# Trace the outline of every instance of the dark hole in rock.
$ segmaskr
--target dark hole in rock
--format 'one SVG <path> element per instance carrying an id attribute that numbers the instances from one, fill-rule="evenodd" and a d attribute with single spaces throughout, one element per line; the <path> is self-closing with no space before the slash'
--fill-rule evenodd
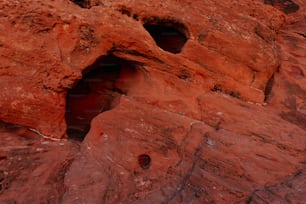
<path id="1" fill-rule="evenodd" d="M 142 154 L 138 156 L 138 163 L 142 169 L 148 169 L 150 167 L 151 163 L 151 157 L 149 155 L 145 154 Z"/>
<path id="2" fill-rule="evenodd" d="M 115 101 L 123 94 L 127 94 L 129 84 L 133 76 L 137 71 L 134 63 L 112 56 L 105 56 L 100 58 L 92 65 L 86 68 L 83 73 L 83 78 L 76 84 L 74 88 L 68 91 L 66 99 L 66 112 L 65 117 L 67 125 L 67 134 L 70 139 L 83 140 L 90 128 L 90 123 L 93 118 L 103 112 L 112 109 L 115 105 Z"/>
<path id="3" fill-rule="evenodd" d="M 219 85 L 216 85 L 210 90 L 214 92 L 218 92 L 222 93 L 227 94 L 232 97 L 240 99 L 241 97 L 240 93 L 237 93 L 239 92 L 224 89 Z"/>
<path id="4" fill-rule="evenodd" d="M 122 13 L 120 14 L 126 15 L 130 17 L 131 15 L 131 9 L 124 7 L 122 7 L 118 10 Z"/>
<path id="5" fill-rule="evenodd" d="M 144 28 L 148 31 L 154 40 L 157 45 L 162 49 L 169 52 L 174 53 L 180 53 L 187 40 L 186 31 L 186 30 L 185 26 L 179 23 L 175 22 L 167 22 L 159 21 L 157 24 L 156 22 L 150 23 L 150 22 L 144 24 Z"/>
<path id="6" fill-rule="evenodd" d="M 82 8 L 90 8 L 90 0 L 72 0 L 72 2 L 78 5 Z"/>
<path id="7" fill-rule="evenodd" d="M 264 3 L 267 4 L 271 5 L 276 8 L 277 8 L 287 14 L 297 12 L 295 11 L 299 10 L 299 5 L 297 5 L 294 1 L 290 0 L 264 0 Z"/>
<path id="8" fill-rule="evenodd" d="M 133 14 L 133 19 L 137 21 L 139 20 L 139 18 L 137 14 Z"/>
<path id="9" fill-rule="evenodd" d="M 216 92 L 223 92 L 223 89 L 220 87 L 222 86 L 216 85 L 211 89 L 211 91 Z"/>
<path id="10" fill-rule="evenodd" d="M 241 97 L 239 93 L 234 91 L 230 91 L 228 94 L 233 97 L 236 98 L 240 99 L 240 97 Z"/>

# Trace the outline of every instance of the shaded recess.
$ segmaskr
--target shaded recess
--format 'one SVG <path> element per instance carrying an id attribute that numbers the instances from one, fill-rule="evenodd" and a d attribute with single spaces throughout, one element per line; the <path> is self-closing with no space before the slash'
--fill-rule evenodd
<path id="1" fill-rule="evenodd" d="M 274 83 L 274 74 L 268 81 L 266 86 L 265 89 L 265 97 L 264 101 L 266 102 L 268 99 L 271 93 Z"/>
<path id="2" fill-rule="evenodd" d="M 118 10 L 120 13 L 129 17 L 131 17 L 135 20 L 138 21 L 139 19 L 139 17 L 137 13 L 135 13 L 133 14 L 131 9 L 123 6 L 118 9 Z"/>
<path id="3" fill-rule="evenodd" d="M 296 33 L 298 34 L 306 39 L 306 34 L 302 33 L 298 33 L 300 32 Z"/>
<path id="4" fill-rule="evenodd" d="M 148 169 L 150 167 L 151 163 L 151 157 L 149 155 L 145 154 L 142 154 L 138 156 L 138 162 L 141 168 L 144 169 Z"/>
<path id="5" fill-rule="evenodd" d="M 267 4 L 271 5 L 276 8 L 277 8 L 287 14 L 297 12 L 295 11 L 299 10 L 299 5 L 294 2 L 295 1 L 289 0 L 264 0 L 264 3 Z"/>
<path id="6" fill-rule="evenodd" d="M 93 118 L 103 112 L 112 109 L 115 105 L 116 99 L 123 94 L 127 94 L 129 82 L 137 72 L 136 65 L 134 62 L 128 61 L 112 56 L 102 56 L 94 64 L 86 68 L 83 73 L 83 77 L 74 87 L 74 88 L 68 91 L 66 99 L 66 112 L 65 117 L 67 125 L 67 134 L 70 139 L 82 140 L 88 132 L 90 128 L 90 123 Z"/>
<path id="7" fill-rule="evenodd" d="M 176 53 L 180 53 L 185 44 L 187 40 L 188 34 L 187 28 L 181 23 L 173 20 L 160 20 L 159 18 L 155 17 L 153 18 L 148 20 L 144 20 L 144 27 L 149 33 L 152 37 L 157 45 L 162 49 L 169 52 L 176 54 Z"/>
<path id="8" fill-rule="evenodd" d="M 76 4 L 82 8 L 86 8 L 88 9 L 92 7 L 93 6 L 103 5 L 102 4 L 99 0 L 71 0 L 72 2 Z"/>
<path id="9" fill-rule="evenodd" d="M 91 7 L 90 4 L 90 0 L 72 0 L 72 2 L 78 5 L 82 8 L 90 8 Z"/>
<path id="10" fill-rule="evenodd" d="M 240 93 L 236 92 L 237 91 L 228 90 L 224 89 L 221 85 L 216 85 L 210 90 L 214 92 L 218 92 L 226 94 L 232 97 L 240 99 L 241 97 Z"/>

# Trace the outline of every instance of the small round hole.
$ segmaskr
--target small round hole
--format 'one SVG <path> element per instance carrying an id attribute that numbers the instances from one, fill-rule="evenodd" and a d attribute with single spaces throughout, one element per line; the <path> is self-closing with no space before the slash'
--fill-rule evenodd
<path id="1" fill-rule="evenodd" d="M 142 169 L 148 169 L 150 167 L 151 163 L 151 157 L 149 155 L 145 154 L 142 154 L 138 156 L 138 163 Z"/>

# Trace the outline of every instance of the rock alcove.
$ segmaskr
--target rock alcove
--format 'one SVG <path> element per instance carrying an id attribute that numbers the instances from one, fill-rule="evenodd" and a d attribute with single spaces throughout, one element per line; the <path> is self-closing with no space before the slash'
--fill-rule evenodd
<path id="1" fill-rule="evenodd" d="M 102 56 L 94 64 L 86 68 L 83 73 L 83 77 L 72 89 L 68 91 L 66 98 L 66 110 L 65 117 L 67 125 L 67 134 L 70 139 L 83 140 L 90 128 L 91 120 L 100 113 L 110 110 L 115 106 L 115 101 L 123 94 L 127 94 L 129 86 L 134 74 L 137 72 L 135 64 L 132 62 L 128 61 L 112 56 Z"/>
<path id="2" fill-rule="evenodd" d="M 168 52 L 174 53 L 175 54 L 180 53 L 182 49 L 187 41 L 187 28 L 182 24 L 176 21 L 168 21 L 158 20 L 154 19 L 153 21 L 149 21 L 145 23 L 144 22 L 144 27 L 149 33 L 152 37 L 157 45 L 162 49 Z"/>

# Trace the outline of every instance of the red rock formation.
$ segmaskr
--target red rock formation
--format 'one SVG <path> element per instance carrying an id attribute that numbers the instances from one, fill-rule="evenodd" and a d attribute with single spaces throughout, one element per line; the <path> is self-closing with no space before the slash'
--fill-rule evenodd
<path id="1" fill-rule="evenodd" d="M 196 118 L 199 112 L 196 98 L 203 93 L 208 93 L 212 90 L 223 92 L 245 100 L 262 103 L 264 99 L 264 91 L 268 81 L 272 76 L 280 63 L 274 43 L 275 33 L 284 22 L 284 15 L 261 3 L 249 1 L 238 4 L 230 2 L 191 2 L 178 3 L 170 1 L 161 4 L 140 1 L 136 4 L 122 1 L 103 2 L 101 6 L 94 6 L 89 9 L 84 9 L 69 1 L 45 2 L 36 0 L 32 2 L 22 1 L 18 3 L 8 0 L 1 3 L 1 31 L 15 34 L 1 36 L 1 60 L 5 66 L 1 69 L 1 99 L 0 118 L 5 121 L 34 128 L 42 134 L 50 137 L 59 138 L 65 136 L 66 127 L 64 118 L 65 110 L 65 97 L 67 90 L 73 87 L 81 77 L 82 71 L 93 64 L 99 57 L 113 55 L 119 58 L 143 64 L 137 69 L 144 71 L 148 80 L 144 81 L 141 89 L 137 87 L 131 88 L 129 96 L 145 102 L 159 103 L 160 107 L 169 110 L 167 101 L 172 101 L 172 96 L 186 107 L 189 116 Z M 165 33 L 177 30 L 188 39 L 185 45 L 173 53 L 181 52 L 175 55 L 157 46 L 163 42 L 154 42 L 154 33 L 161 32 L 164 27 Z M 196 92 L 179 90 L 161 91 L 163 86 L 166 90 L 168 86 L 175 88 L 182 86 L 185 90 L 197 87 Z M 228 9 L 240 10 L 239 14 L 235 12 L 228 12 Z M 152 37 L 147 30 L 150 24 Z M 173 107 L 173 111 L 177 111 L 181 107 Z"/>
<path id="2" fill-rule="evenodd" d="M 0 35 L 0 85 L 0 119 L 7 123 L 21 125 L 17 127 L 3 123 L 0 132 L 2 139 L 0 143 L 0 203 L 241 203 L 302 202 L 305 198 L 306 187 L 303 183 L 305 173 L 306 121 L 306 81 L 305 77 L 306 29 L 304 14 L 306 7 L 303 1 L 261 1 L 257 0 L 221 1 L 214 0 L 206 1 L 105 1 L 95 0 L 73 1 L 67 0 L 49 1 L 3 0 L 0 4 L 0 31 L 7 35 Z M 40 136 L 57 139 L 69 136 L 69 140 L 51 141 Z"/>

